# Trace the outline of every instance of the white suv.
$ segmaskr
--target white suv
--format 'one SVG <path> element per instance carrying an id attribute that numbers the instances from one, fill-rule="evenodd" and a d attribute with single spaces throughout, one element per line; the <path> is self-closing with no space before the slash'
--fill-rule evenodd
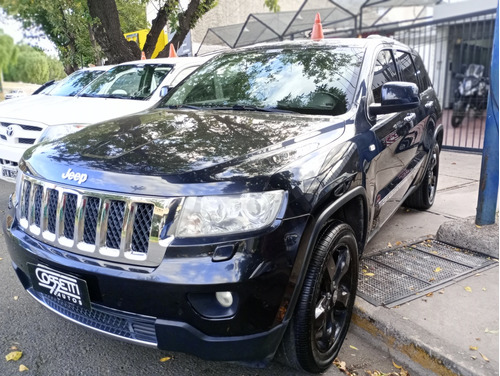
<path id="1" fill-rule="evenodd" d="M 207 57 L 183 57 L 136 61 L 120 64 L 110 69 L 94 80 L 77 95 L 72 97 L 48 96 L 38 99 L 36 95 L 29 99 L 0 104 L 0 164 L 1 170 L 0 179 L 14 182 L 17 174 L 18 162 L 26 149 L 39 142 L 54 139 L 79 130 L 87 125 L 142 111 L 153 106 L 173 87 L 209 58 Z"/>

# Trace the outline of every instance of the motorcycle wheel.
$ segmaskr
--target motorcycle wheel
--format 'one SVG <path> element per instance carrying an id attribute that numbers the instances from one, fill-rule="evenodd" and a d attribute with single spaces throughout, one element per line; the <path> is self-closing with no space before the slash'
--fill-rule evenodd
<path id="1" fill-rule="evenodd" d="M 462 122 L 464 117 L 462 116 L 457 115 L 453 115 L 451 121 L 451 123 L 452 127 L 457 128 L 461 125 Z"/>
<path id="2" fill-rule="evenodd" d="M 465 116 L 467 106 L 466 102 L 460 100 L 454 104 L 451 122 L 452 127 L 456 128 L 459 127 L 463 120 Z"/>

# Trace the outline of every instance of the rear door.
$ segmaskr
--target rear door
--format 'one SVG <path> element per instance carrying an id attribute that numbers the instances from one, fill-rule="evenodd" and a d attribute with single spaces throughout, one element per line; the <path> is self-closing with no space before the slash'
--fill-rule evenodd
<path id="1" fill-rule="evenodd" d="M 379 153 L 372 161 L 367 173 L 367 188 L 372 196 L 371 230 L 375 231 L 387 220 L 400 205 L 415 176 L 420 162 L 417 156 L 418 145 L 422 137 L 423 115 L 420 109 L 409 111 L 380 115 L 373 119 L 372 129 L 379 143 Z M 381 103 L 381 86 L 390 81 L 405 81 L 417 83 L 416 71 L 410 69 L 413 65 L 410 55 L 401 50 L 385 49 L 378 53 L 373 69 L 372 83 L 371 87 L 372 93 L 372 99 L 370 103 Z"/>

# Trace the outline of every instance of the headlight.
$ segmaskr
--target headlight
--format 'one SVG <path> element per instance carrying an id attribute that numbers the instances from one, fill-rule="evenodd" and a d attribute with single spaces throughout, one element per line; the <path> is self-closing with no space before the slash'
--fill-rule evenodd
<path id="1" fill-rule="evenodd" d="M 81 129 L 87 125 L 85 124 L 66 124 L 62 125 L 48 126 L 45 130 L 40 137 L 38 141 L 40 142 L 47 141 L 51 141 L 64 136 L 68 134 L 73 133 Z"/>
<path id="2" fill-rule="evenodd" d="M 283 203 L 285 195 L 285 191 L 271 191 L 259 193 L 248 193 L 237 195 L 186 197 L 176 228 L 175 236 L 182 238 L 232 234 L 253 231 L 265 228 L 275 221 Z"/>

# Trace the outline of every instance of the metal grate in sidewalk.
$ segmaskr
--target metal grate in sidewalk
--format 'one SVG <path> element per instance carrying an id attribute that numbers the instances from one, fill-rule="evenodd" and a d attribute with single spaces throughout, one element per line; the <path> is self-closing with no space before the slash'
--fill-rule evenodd
<path id="1" fill-rule="evenodd" d="M 464 249 L 460 249 L 432 239 L 428 239 L 423 241 L 398 248 L 379 252 L 362 259 L 360 263 L 358 295 L 372 304 L 377 306 L 382 305 L 390 307 L 415 299 L 430 292 L 438 290 L 444 286 L 461 279 L 480 270 L 497 264 L 497 261 L 486 255 Z"/>

